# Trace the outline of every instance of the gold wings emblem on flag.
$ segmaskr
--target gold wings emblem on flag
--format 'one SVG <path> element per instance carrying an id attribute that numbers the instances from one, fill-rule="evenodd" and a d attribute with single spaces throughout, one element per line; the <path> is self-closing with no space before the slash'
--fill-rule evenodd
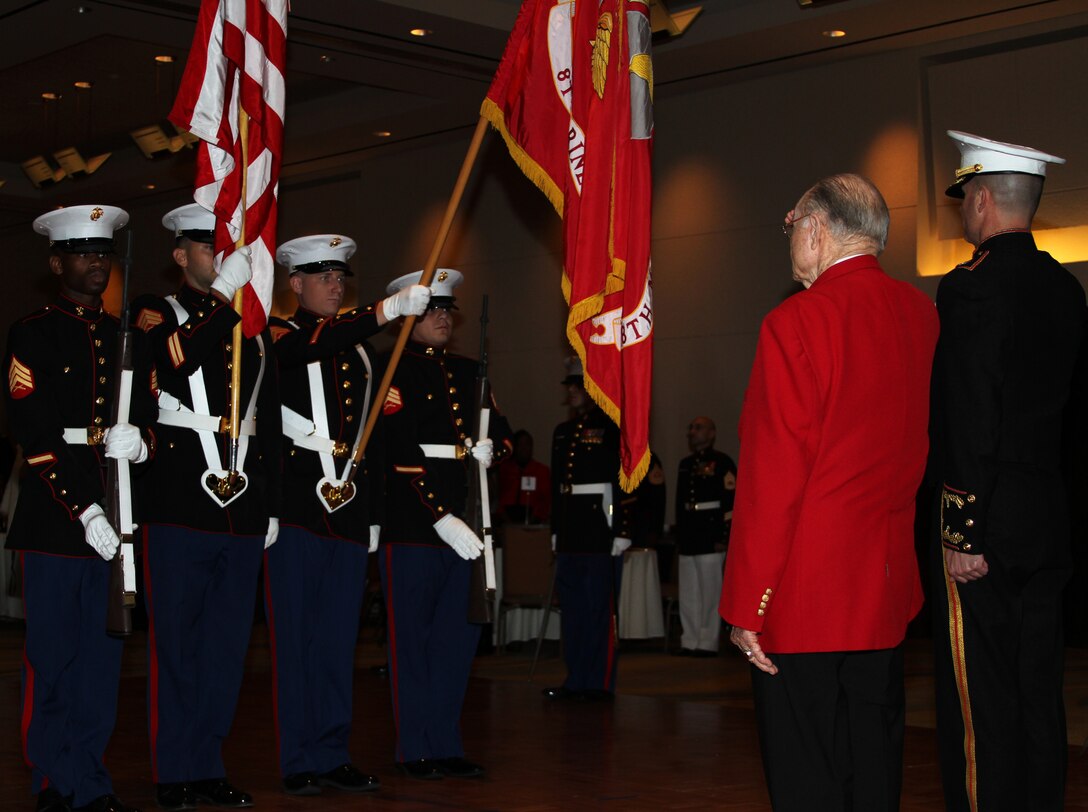
<path id="1" fill-rule="evenodd" d="M 612 16 L 606 13 L 601 15 L 598 21 L 596 37 L 592 44 L 593 48 L 591 61 L 593 86 L 599 98 L 603 99 L 607 75 L 611 38 L 613 27 Z"/>

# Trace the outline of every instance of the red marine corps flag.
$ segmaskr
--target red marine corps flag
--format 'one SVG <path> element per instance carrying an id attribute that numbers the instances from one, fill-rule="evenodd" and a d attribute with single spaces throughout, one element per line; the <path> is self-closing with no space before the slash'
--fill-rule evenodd
<path id="1" fill-rule="evenodd" d="M 565 222 L 564 294 L 570 307 L 566 334 L 584 365 L 586 388 L 594 399 L 622 429 L 621 480 L 624 490 L 634 490 L 649 467 L 648 429 L 652 372 L 653 321 L 650 268 L 651 161 L 653 129 L 652 112 L 652 76 L 648 6 L 644 0 L 525 0 L 481 112 L 502 135 L 519 168 L 546 194 Z"/>
<path id="2" fill-rule="evenodd" d="M 251 338 L 265 326 L 272 296 L 278 181 L 282 156 L 285 89 L 287 0 L 202 0 L 192 47 L 170 119 L 174 124 L 200 138 L 193 200 L 215 213 L 217 220 L 215 245 L 217 269 L 242 236 L 252 252 L 253 278 L 243 297 L 243 330 Z M 248 119 L 246 145 L 243 151 L 241 111 Z"/>

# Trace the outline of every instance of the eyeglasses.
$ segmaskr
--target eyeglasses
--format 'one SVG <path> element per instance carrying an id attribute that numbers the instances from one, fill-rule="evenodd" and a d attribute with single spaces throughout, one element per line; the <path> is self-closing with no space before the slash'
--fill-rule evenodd
<path id="1" fill-rule="evenodd" d="M 807 214 L 795 218 L 783 224 L 782 229 L 783 234 L 789 238 L 791 237 L 795 225 L 805 218 L 813 216 L 814 212 Z"/>

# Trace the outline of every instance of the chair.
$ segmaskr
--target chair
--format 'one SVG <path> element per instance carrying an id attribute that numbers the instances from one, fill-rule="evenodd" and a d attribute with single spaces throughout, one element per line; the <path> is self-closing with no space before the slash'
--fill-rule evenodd
<path id="1" fill-rule="evenodd" d="M 506 624 L 508 611 L 516 609 L 544 609 L 532 667 L 534 671 L 552 607 L 555 568 L 549 528 L 545 527 L 508 526 L 503 528 L 502 594 L 497 613 L 497 627 L 498 647 L 500 652 L 504 649 L 506 640 Z"/>

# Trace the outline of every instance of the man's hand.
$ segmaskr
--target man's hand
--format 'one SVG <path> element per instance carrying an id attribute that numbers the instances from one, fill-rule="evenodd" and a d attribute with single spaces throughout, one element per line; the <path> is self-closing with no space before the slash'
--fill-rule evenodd
<path id="1" fill-rule="evenodd" d="M 631 540 L 623 537 L 615 537 L 612 544 L 611 553 L 613 557 L 621 556 L 632 544 Z"/>
<path id="2" fill-rule="evenodd" d="M 141 437 L 137 427 L 129 423 L 119 423 L 107 429 L 105 436 L 105 457 L 113 459 L 126 459 L 139 464 L 148 458 L 147 446 Z"/>
<path id="3" fill-rule="evenodd" d="M 440 538 L 446 543 L 465 560 L 471 560 L 479 557 L 485 546 L 476 535 L 461 519 L 450 514 L 445 516 L 433 525 Z"/>
<path id="4" fill-rule="evenodd" d="M 97 504 L 92 504 L 81 513 L 79 518 L 85 529 L 85 541 L 106 561 L 112 560 L 118 548 L 120 541 L 115 531 L 105 516 L 103 509 Z"/>
<path id="5" fill-rule="evenodd" d="M 266 550 L 272 546 L 278 539 L 279 527 L 279 521 L 277 517 L 270 517 L 264 544 L 264 549 Z"/>
<path id="6" fill-rule="evenodd" d="M 778 673 L 778 669 L 762 650 L 758 640 L 758 634 L 754 631 L 742 629 L 734 625 L 730 634 L 730 640 L 746 657 L 752 665 L 769 674 L 773 675 Z"/>
<path id="7" fill-rule="evenodd" d="M 988 565 L 983 554 L 974 555 L 946 549 L 944 551 L 946 570 L 950 579 L 958 583 L 963 584 L 983 578 L 988 572 Z"/>
<path id="8" fill-rule="evenodd" d="M 221 294 L 228 302 L 232 300 L 236 292 L 252 279 L 251 257 L 251 249 L 247 246 L 243 246 L 232 253 L 223 261 L 217 278 L 212 282 L 210 287 Z"/>
<path id="9" fill-rule="evenodd" d="M 493 441 L 489 438 L 485 438 L 471 445 L 471 440 L 467 440 L 466 444 L 470 449 L 473 458 L 483 465 L 485 469 L 491 466 L 494 458 Z"/>
<path id="10" fill-rule="evenodd" d="M 381 311 L 386 321 L 392 321 L 399 317 L 408 315 L 421 316 L 425 313 L 431 296 L 430 288 L 419 285 L 412 285 L 401 289 L 381 302 Z"/>
<path id="11" fill-rule="evenodd" d="M 380 525 L 375 524 L 369 526 L 369 540 L 368 553 L 376 553 L 378 549 L 381 529 Z"/>

